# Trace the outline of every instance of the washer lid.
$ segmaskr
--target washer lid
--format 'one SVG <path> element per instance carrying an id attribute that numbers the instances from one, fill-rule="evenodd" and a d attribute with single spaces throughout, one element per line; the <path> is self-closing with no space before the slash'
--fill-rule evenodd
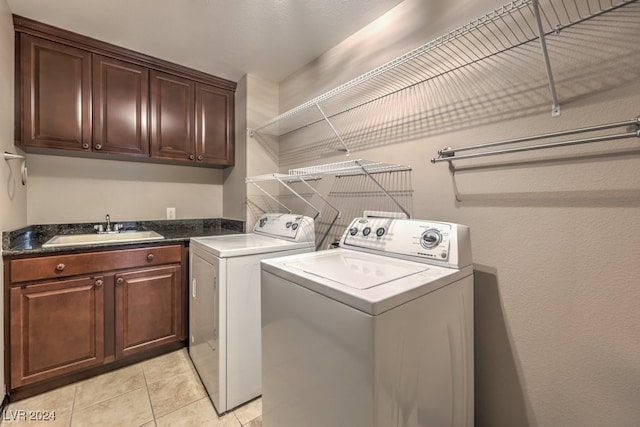
<path id="1" fill-rule="evenodd" d="M 331 280 L 354 289 L 369 289 L 380 285 L 425 271 L 429 269 L 427 265 L 407 262 L 393 258 L 377 257 L 373 258 L 367 255 L 356 252 L 334 252 L 332 256 L 316 257 L 282 263 L 287 267 L 303 271 L 309 274 Z"/>
<path id="2" fill-rule="evenodd" d="M 386 311 L 427 294 L 473 274 L 473 266 L 467 266 L 461 269 L 449 268 L 351 250 L 339 248 L 327 250 L 261 260 L 261 270 L 263 275 L 273 275 L 275 281 L 281 280 L 284 286 L 300 286 L 371 315 L 378 315 Z"/>
<path id="3" fill-rule="evenodd" d="M 304 248 L 313 246 L 313 242 L 296 242 L 250 233 L 248 234 L 238 234 L 219 236 L 208 236 L 191 238 L 190 242 L 192 246 L 208 252 L 218 257 L 228 257 L 250 255 L 260 253 L 266 253 Z"/>

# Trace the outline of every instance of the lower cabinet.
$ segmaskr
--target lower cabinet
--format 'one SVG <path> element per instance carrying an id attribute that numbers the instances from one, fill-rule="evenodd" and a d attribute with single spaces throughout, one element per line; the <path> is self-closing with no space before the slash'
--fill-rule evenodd
<path id="1" fill-rule="evenodd" d="M 11 324 L 11 383 L 14 387 L 33 383 L 85 368 L 101 365 L 104 360 L 104 281 L 102 277 L 83 277 L 55 282 L 47 282 L 11 288 L 10 294 L 11 306 L 10 320 Z"/>
<path id="2" fill-rule="evenodd" d="M 126 272 L 117 274 L 115 281 L 115 348 L 116 358 L 123 357 L 180 340 L 183 321 L 181 314 L 181 291 L 180 282 L 181 268 L 176 266 L 170 266 L 152 269 Z"/>
<path id="3" fill-rule="evenodd" d="M 6 342 L 9 347 L 6 375 L 9 392 L 48 383 L 55 385 L 55 379 L 68 378 L 74 373 L 89 372 L 94 368 L 103 368 L 115 362 L 140 359 L 156 350 L 183 345 L 186 337 L 185 280 L 183 275 L 187 250 L 181 244 L 120 250 L 47 256 L 5 261 L 5 273 L 9 280 L 5 282 L 5 294 L 8 298 L 5 317 L 9 323 L 5 328 Z"/>

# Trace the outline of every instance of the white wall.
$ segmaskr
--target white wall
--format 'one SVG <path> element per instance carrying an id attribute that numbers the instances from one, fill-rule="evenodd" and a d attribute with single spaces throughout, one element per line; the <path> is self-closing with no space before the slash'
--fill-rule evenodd
<path id="1" fill-rule="evenodd" d="M 13 101 L 14 85 L 13 56 L 14 58 L 14 38 L 12 18 L 6 0 L 0 0 L 0 58 L 9 58 L 0 62 L 0 151 L 16 152 L 13 146 L 14 114 L 13 115 L 14 105 Z M 20 163 L 15 160 L 8 162 L 0 160 L 1 183 L 0 188 L 0 230 L 6 230 L 23 226 L 26 221 L 26 192 L 20 181 Z M 0 321 L 0 367 L 0 392 L 3 397 L 6 391 L 4 380 L 4 315 Z M 3 265 L 0 263 L 0 286 L 4 289 L 4 280 Z M 0 297 L 0 305 L 4 307 L 4 291 Z"/>
<path id="2" fill-rule="evenodd" d="M 640 101 L 640 68 L 629 54 L 599 62 L 597 53 L 607 57 L 621 44 L 637 54 L 638 41 L 609 39 L 609 34 L 619 23 L 610 19 L 608 25 L 592 26 L 607 43 L 601 51 L 582 52 L 595 57 L 583 70 L 557 70 L 561 89 L 562 115 L 551 119 L 551 99 L 518 99 L 524 103 L 501 111 L 501 104 L 458 112 L 461 119 L 437 128 L 426 128 L 422 135 L 393 143 L 361 144 L 350 157 L 402 164 L 413 167 L 413 217 L 459 222 L 471 226 L 475 266 L 476 388 L 476 426 L 481 427 L 508 427 L 635 426 L 640 425 L 640 320 L 638 279 L 640 275 L 640 156 L 636 139 L 531 153 L 457 164 L 462 170 L 451 176 L 446 164 L 430 164 L 440 147 L 455 147 L 636 118 Z M 280 85 L 280 112 L 284 111 L 444 33 L 500 5 L 493 0 L 440 2 L 406 0 L 392 12 L 326 53 Z M 290 156 L 306 142 L 291 135 L 280 143 L 281 169 L 345 160 L 344 156 L 320 158 L 314 154 Z M 578 50 L 586 42 L 580 38 L 573 48 Z M 469 168 L 481 164 L 487 167 Z"/>
<path id="3" fill-rule="evenodd" d="M 12 16 L 5 0 L 0 0 L 0 58 L 4 58 L 0 63 L 0 148 L 2 152 L 6 151 L 17 154 L 21 154 L 14 146 L 14 36 Z M 26 187 L 22 186 L 20 164 L 18 160 L 5 161 L 1 160 L 0 166 L 2 180 L 0 194 L 0 225 L 3 231 L 23 226 L 26 221 Z"/>
<path id="4" fill-rule="evenodd" d="M 245 181 L 247 165 L 246 166 L 247 152 L 247 107 L 248 103 L 247 90 L 247 82 L 248 78 L 246 75 L 238 82 L 235 95 L 235 163 L 233 168 L 228 168 L 224 170 L 223 215 L 225 218 L 242 220 L 246 220 L 246 188 Z"/>
<path id="5" fill-rule="evenodd" d="M 263 123 L 268 119 L 276 115 L 278 110 L 278 84 L 254 75 L 249 75 L 247 81 L 247 126 L 251 128 Z M 251 177 L 278 172 L 278 155 L 279 149 L 276 137 L 265 134 L 257 134 L 247 139 L 247 176 Z M 246 189 L 247 202 L 246 209 L 246 229 L 250 231 L 257 220 L 263 212 L 283 211 L 280 207 L 271 202 L 264 194 L 253 185 L 249 184 Z M 259 186 L 271 194 L 277 194 L 279 190 L 278 185 L 272 182 L 261 182 Z"/>
<path id="6" fill-rule="evenodd" d="M 29 171 L 28 190 L 28 224 L 41 224 L 103 221 L 108 212 L 114 221 L 131 220 L 151 220 L 166 219 L 166 207 L 175 207 L 177 219 L 213 218 L 222 217 L 222 171 L 217 169 L 129 162 L 29 154 L 27 159 Z"/>
<path id="7" fill-rule="evenodd" d="M 224 191 L 224 218 L 232 218 L 246 221 L 246 229 L 251 230 L 257 218 L 265 211 L 273 211 L 264 205 L 264 195 L 252 185 L 245 185 L 246 176 L 253 176 L 277 172 L 278 167 L 277 144 L 274 138 L 264 135 L 249 136 L 248 127 L 254 127 L 278 113 L 278 87 L 276 83 L 269 81 L 258 76 L 249 74 L 244 76 L 238 83 L 236 94 L 236 160 L 234 168 L 225 170 Z M 259 184 L 265 188 L 269 188 L 277 194 L 278 188 L 268 184 Z"/>

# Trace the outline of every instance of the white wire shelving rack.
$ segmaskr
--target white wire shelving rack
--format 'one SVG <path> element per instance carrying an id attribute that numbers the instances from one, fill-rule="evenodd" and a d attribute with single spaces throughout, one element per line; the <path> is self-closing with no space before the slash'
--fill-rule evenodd
<path id="1" fill-rule="evenodd" d="M 348 112 L 362 108 L 384 98 L 403 93 L 407 89 L 424 86 L 433 81 L 459 75 L 481 63 L 488 67 L 499 67 L 498 61 L 491 61 L 513 51 L 534 44 L 539 44 L 540 53 L 537 58 L 530 55 L 511 55 L 509 61 L 517 57 L 526 62 L 524 67 L 544 68 L 547 77 L 552 116 L 560 115 L 560 103 L 557 95 L 545 39 L 549 36 L 559 34 L 566 29 L 637 2 L 637 0 L 516 0 L 444 35 L 281 114 L 258 126 L 248 129 L 251 136 L 257 133 L 283 135 L 319 122 L 326 122 L 342 145 L 342 150 L 349 154 L 349 147 L 330 121 Z"/>
<path id="2" fill-rule="evenodd" d="M 361 159 L 356 159 L 347 161 L 317 165 L 289 170 L 289 174 L 276 173 L 246 177 L 245 183 L 253 185 L 270 199 L 290 213 L 291 209 L 282 203 L 277 197 L 261 187 L 259 183 L 271 181 L 279 183 L 311 209 L 316 212 L 314 219 L 318 218 L 321 214 L 321 210 L 293 188 L 290 184 L 295 183 L 302 183 L 319 197 L 321 201 L 332 209 L 335 213 L 324 236 L 318 240 L 317 247 L 321 246 L 334 225 L 341 215 L 341 211 L 311 185 L 309 181 L 319 180 L 324 175 L 340 176 L 365 175 L 408 219 L 412 216 L 374 176 L 376 173 L 409 171 L 412 169 L 408 166 Z"/>
<path id="3" fill-rule="evenodd" d="M 314 219 L 320 216 L 321 211 L 307 200 L 304 196 L 291 187 L 290 183 L 297 182 L 301 182 L 308 186 L 315 194 L 320 194 L 307 182 L 320 179 L 320 177 L 314 176 L 296 176 L 278 173 L 272 173 L 270 174 L 259 175 L 245 178 L 245 183 L 251 184 L 266 196 L 288 212 L 291 213 L 291 209 L 285 205 L 276 197 L 263 188 L 258 183 L 262 182 L 275 181 L 280 184 L 315 212 Z"/>

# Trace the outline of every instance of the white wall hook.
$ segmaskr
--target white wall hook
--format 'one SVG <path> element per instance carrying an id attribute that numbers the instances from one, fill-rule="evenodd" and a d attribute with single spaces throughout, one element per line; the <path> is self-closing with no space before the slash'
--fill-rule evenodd
<path id="1" fill-rule="evenodd" d="M 16 159 L 21 160 L 21 179 L 22 185 L 26 185 L 27 179 L 27 173 L 26 160 L 25 156 L 15 154 L 7 152 L 4 152 L 4 159 L 7 161 Z"/>

